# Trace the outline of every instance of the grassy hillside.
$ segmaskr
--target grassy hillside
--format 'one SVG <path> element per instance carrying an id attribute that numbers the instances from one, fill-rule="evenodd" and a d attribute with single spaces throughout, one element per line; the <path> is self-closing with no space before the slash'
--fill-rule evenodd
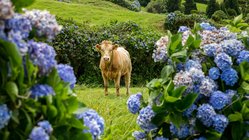
<path id="1" fill-rule="evenodd" d="M 92 25 L 98 25 L 107 24 L 111 22 L 109 21 L 127 21 L 129 20 L 134 21 L 139 24 L 143 27 L 153 29 L 160 31 L 162 31 L 163 25 L 165 19 L 165 15 L 163 14 L 154 14 L 141 11 L 142 12 L 135 12 L 131 11 L 107 1 L 97 0 L 73 0 L 73 3 L 69 3 L 59 2 L 55 0 L 36 0 L 34 4 L 27 8 L 30 9 L 45 9 L 56 15 L 60 17 L 67 18 L 72 18 L 77 22 L 81 23 L 86 22 L 90 23 Z"/>
<path id="2" fill-rule="evenodd" d="M 128 98 L 125 94 L 126 90 L 124 87 L 120 89 L 121 96 L 117 97 L 115 94 L 115 88 L 109 88 L 109 94 L 108 96 L 104 96 L 104 89 L 102 88 L 88 88 L 83 86 L 79 86 L 77 87 L 76 88 L 76 92 L 78 97 L 80 101 L 84 102 L 87 106 L 96 110 L 105 120 L 105 129 L 104 136 L 101 138 L 104 140 L 133 140 L 132 136 L 132 132 L 136 130 L 139 130 L 139 126 L 136 124 L 136 120 L 138 115 L 134 115 L 129 112 L 127 108 L 126 102 Z M 131 88 L 131 93 L 143 92 L 147 94 L 144 95 L 148 95 L 146 92 L 147 88 Z"/>

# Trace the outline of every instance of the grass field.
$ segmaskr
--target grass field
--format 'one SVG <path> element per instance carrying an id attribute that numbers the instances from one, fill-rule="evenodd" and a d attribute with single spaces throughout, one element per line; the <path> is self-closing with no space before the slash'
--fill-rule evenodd
<path id="1" fill-rule="evenodd" d="M 113 3 L 101 0 L 73 0 L 73 3 L 57 2 L 59 1 L 51 0 L 37 0 L 27 9 L 34 9 L 32 8 L 44 10 L 45 9 L 56 15 L 60 17 L 66 18 L 67 19 L 72 18 L 77 22 L 82 23 L 86 22 L 91 24 L 89 25 L 98 25 L 107 24 L 111 22 L 112 21 L 119 21 L 119 22 L 132 20 L 137 23 L 143 27 L 153 29 L 162 32 L 164 20 L 165 20 L 165 15 L 163 14 L 156 14 L 148 13 L 143 11 L 139 12 L 134 12 L 117 5 L 113 4 Z"/>
<path id="2" fill-rule="evenodd" d="M 104 89 L 102 88 L 88 88 L 84 86 L 77 86 L 76 89 L 77 95 L 80 101 L 84 102 L 87 106 L 96 110 L 105 120 L 105 133 L 102 139 L 107 140 L 125 140 L 134 139 L 131 134 L 135 130 L 139 130 L 139 128 L 136 123 L 136 121 L 137 115 L 134 115 L 129 112 L 127 108 L 126 102 L 128 98 L 129 97 L 125 95 L 125 90 L 127 90 L 123 87 L 120 91 L 121 95 L 122 96 L 118 97 L 115 94 L 115 89 L 113 88 L 109 88 L 109 94 L 108 96 L 104 96 Z M 146 88 L 144 87 L 135 87 L 130 89 L 132 94 L 139 92 L 143 92 L 146 96 L 147 95 Z"/>

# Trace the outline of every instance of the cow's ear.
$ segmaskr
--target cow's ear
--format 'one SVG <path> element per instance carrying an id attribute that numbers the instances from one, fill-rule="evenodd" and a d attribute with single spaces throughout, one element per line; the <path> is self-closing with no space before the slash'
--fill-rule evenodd
<path id="1" fill-rule="evenodd" d="M 95 47 L 99 52 L 101 48 L 101 47 L 98 43 Z"/>
<path id="2" fill-rule="evenodd" d="M 113 50 L 117 49 L 119 46 L 118 44 L 114 44 L 113 46 Z"/>

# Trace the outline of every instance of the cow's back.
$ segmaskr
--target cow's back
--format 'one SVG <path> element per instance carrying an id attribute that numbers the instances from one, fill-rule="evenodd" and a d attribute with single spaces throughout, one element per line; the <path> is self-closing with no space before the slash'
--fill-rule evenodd
<path id="1" fill-rule="evenodd" d="M 115 51 L 114 49 L 113 56 L 113 67 L 115 67 L 119 69 L 121 69 L 122 75 L 126 74 L 127 72 L 131 72 L 132 67 L 131 62 L 130 56 L 127 50 L 126 50 L 122 47 L 118 47 Z"/>

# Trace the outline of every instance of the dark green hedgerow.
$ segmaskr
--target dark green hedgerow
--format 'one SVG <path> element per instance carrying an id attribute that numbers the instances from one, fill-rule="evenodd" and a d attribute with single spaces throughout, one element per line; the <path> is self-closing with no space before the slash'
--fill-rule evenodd
<path id="1" fill-rule="evenodd" d="M 114 22 L 109 25 L 104 25 L 100 27 L 91 27 L 87 25 L 83 24 L 77 24 L 71 20 L 66 20 L 58 19 L 59 23 L 65 27 L 62 31 L 51 44 L 55 49 L 57 53 L 57 60 L 62 63 L 69 63 L 73 67 L 79 83 L 90 85 L 102 84 L 102 80 L 101 73 L 99 67 L 100 54 L 96 50 L 94 46 L 98 43 L 100 43 L 104 40 L 109 40 L 120 45 L 125 47 L 129 52 L 131 56 L 132 64 L 133 68 L 132 73 L 132 85 L 138 85 L 145 84 L 146 80 L 150 80 L 158 75 L 162 68 L 162 65 L 154 62 L 151 56 L 153 52 L 155 42 L 160 38 L 161 34 L 159 33 L 142 29 L 134 22 L 130 22 L 118 23 Z"/>

